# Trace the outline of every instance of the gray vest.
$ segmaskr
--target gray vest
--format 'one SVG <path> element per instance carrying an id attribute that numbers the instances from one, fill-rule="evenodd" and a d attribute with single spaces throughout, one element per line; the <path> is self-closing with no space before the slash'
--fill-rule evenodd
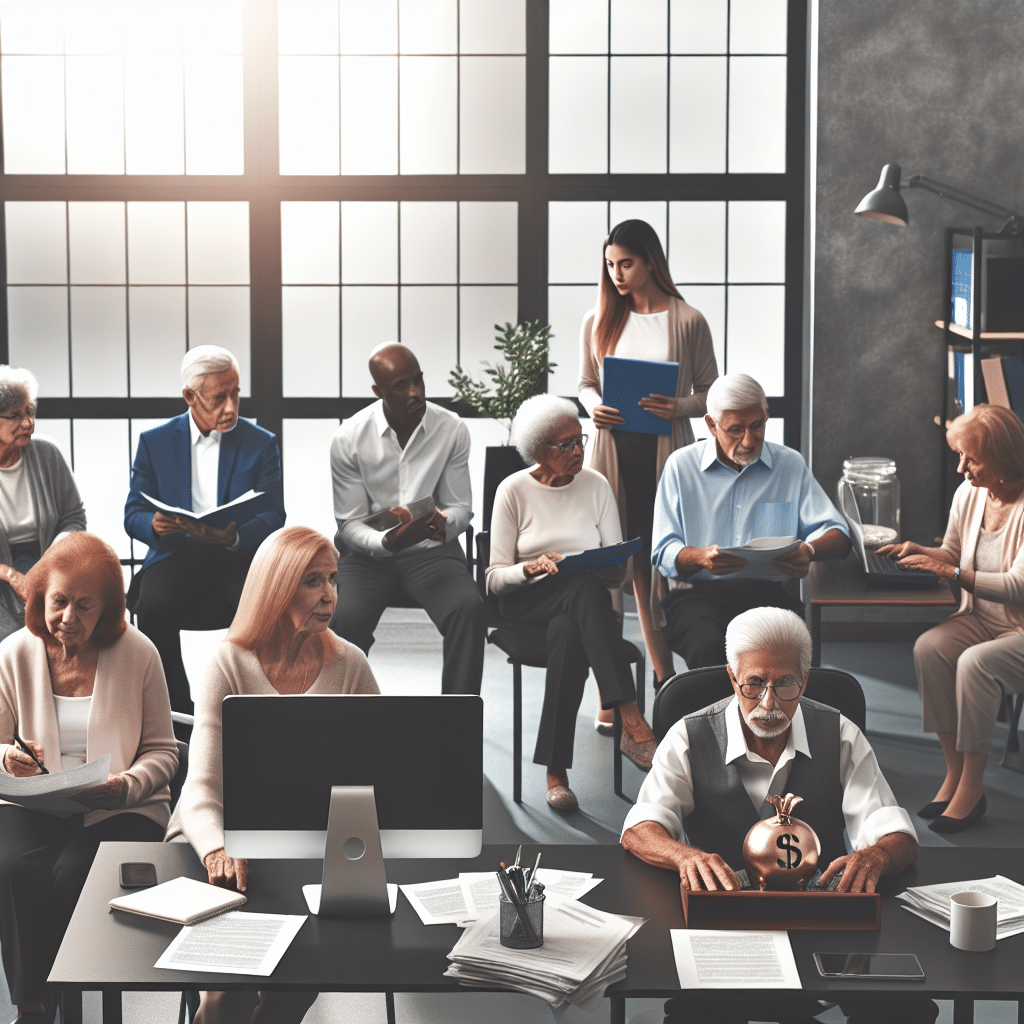
<path id="1" fill-rule="evenodd" d="M 695 808 L 685 819 L 684 828 L 689 843 L 705 851 L 718 853 L 735 871 L 743 868 L 742 847 L 746 833 L 760 819 L 734 765 L 725 762 L 727 742 L 725 710 L 732 697 L 685 717 L 689 743 L 689 753 Z M 842 810 L 843 787 L 840 776 L 839 711 L 803 697 L 801 704 L 811 757 L 797 751 L 791 765 L 786 790 L 804 798 L 796 810 L 796 816 L 811 826 L 819 837 L 822 849 L 820 864 L 822 868 L 847 852 L 843 836 L 845 822 Z"/>

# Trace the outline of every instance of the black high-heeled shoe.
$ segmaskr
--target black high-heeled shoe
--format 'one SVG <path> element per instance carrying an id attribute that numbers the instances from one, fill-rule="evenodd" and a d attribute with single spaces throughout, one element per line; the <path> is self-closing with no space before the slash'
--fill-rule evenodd
<path id="1" fill-rule="evenodd" d="M 934 819 L 940 816 L 945 811 L 949 803 L 948 799 L 943 801 L 932 801 L 917 811 L 917 816 L 925 820 Z"/>
<path id="2" fill-rule="evenodd" d="M 985 814 L 987 807 L 986 795 L 982 794 L 981 798 L 970 812 L 962 818 L 951 817 L 943 815 L 938 817 L 929 825 L 929 829 L 936 833 L 947 834 L 960 832 L 969 828 Z"/>

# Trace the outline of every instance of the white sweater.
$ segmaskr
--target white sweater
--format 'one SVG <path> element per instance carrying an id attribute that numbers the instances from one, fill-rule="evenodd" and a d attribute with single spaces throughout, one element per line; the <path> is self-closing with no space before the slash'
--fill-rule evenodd
<path id="1" fill-rule="evenodd" d="M 488 592 L 501 596 L 528 582 L 524 569 L 524 564 L 549 551 L 565 554 L 618 543 L 622 540 L 617 503 L 607 480 L 594 470 L 585 467 L 567 485 L 554 487 L 540 483 L 527 468 L 504 479 L 496 493 L 491 525 L 491 558 L 486 574 Z"/>

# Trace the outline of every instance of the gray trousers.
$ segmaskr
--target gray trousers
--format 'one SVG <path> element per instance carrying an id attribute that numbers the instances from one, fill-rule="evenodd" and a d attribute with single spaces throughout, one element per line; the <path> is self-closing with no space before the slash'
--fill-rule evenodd
<path id="1" fill-rule="evenodd" d="M 992 730 L 1004 691 L 1024 692 L 1024 635 L 1015 631 L 998 633 L 972 613 L 950 618 L 920 636 L 914 647 L 916 673 L 923 706 L 923 732 L 956 733 L 958 750 L 967 753 L 989 753 Z"/>
<path id="2" fill-rule="evenodd" d="M 437 547 L 402 551 L 392 556 L 376 558 L 346 549 L 338 561 L 338 603 L 331 626 L 338 635 L 359 647 L 367 654 L 374 641 L 374 629 L 394 593 L 401 591 L 425 609 L 443 637 L 442 694 L 480 694 L 485 636 L 484 600 L 471 576 L 459 542 L 452 541 Z"/>

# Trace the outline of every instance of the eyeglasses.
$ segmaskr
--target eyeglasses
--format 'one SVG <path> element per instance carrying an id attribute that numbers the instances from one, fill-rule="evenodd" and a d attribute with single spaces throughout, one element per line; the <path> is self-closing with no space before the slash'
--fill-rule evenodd
<path id="1" fill-rule="evenodd" d="M 29 405 L 24 410 L 13 413 L 6 413 L 0 414 L 0 419 L 12 423 L 19 423 L 27 419 L 34 421 L 37 409 L 36 405 Z"/>
<path id="2" fill-rule="evenodd" d="M 770 685 L 759 682 L 739 683 L 740 693 L 746 698 L 761 701 L 769 688 L 773 690 L 777 699 L 784 701 L 793 700 L 799 695 L 801 688 L 801 683 L 792 680 Z"/>
<path id="3" fill-rule="evenodd" d="M 761 421 L 756 423 L 744 425 L 740 424 L 735 425 L 726 429 L 719 426 L 720 429 L 733 440 L 741 440 L 745 435 L 749 431 L 753 437 L 763 436 L 766 429 L 766 421 Z"/>
<path id="4" fill-rule="evenodd" d="M 549 445 L 549 447 L 555 448 L 564 453 L 571 453 L 577 445 L 581 451 L 585 450 L 588 439 L 588 435 L 582 434 L 577 437 L 569 438 L 556 444 Z"/>

